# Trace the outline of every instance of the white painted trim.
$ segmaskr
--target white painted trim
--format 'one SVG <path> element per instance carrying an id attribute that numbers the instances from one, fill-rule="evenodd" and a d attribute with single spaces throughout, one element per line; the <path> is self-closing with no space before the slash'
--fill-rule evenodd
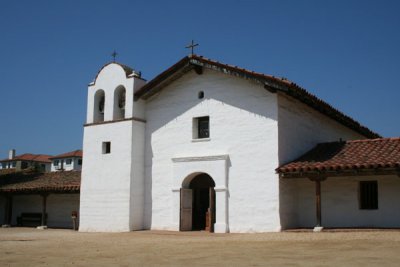
<path id="1" fill-rule="evenodd" d="M 192 139 L 191 142 L 204 142 L 211 141 L 211 138 L 201 138 L 197 139 Z"/>
<path id="2" fill-rule="evenodd" d="M 216 187 L 214 188 L 215 192 L 226 192 L 229 190 L 225 187 Z"/>
<path id="3" fill-rule="evenodd" d="M 225 187 L 216 187 L 214 188 L 215 192 L 226 192 L 229 190 Z M 171 191 L 174 192 L 180 192 L 180 189 L 182 188 L 172 188 Z"/>
<path id="4" fill-rule="evenodd" d="M 180 157 L 176 157 L 172 158 L 172 161 L 175 162 L 184 162 L 203 161 L 211 161 L 222 160 L 226 160 L 230 157 L 229 156 L 228 154 L 224 154 L 220 155 L 202 156 L 196 156 Z"/>

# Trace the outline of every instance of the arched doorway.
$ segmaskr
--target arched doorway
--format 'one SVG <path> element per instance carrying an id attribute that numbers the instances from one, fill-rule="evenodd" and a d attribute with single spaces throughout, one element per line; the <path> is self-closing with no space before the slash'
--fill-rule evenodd
<path id="1" fill-rule="evenodd" d="M 207 173 L 201 173 L 188 176 L 182 184 L 181 193 L 180 231 L 199 231 L 203 230 L 211 232 L 214 232 L 215 214 L 215 190 L 214 192 L 215 182 Z"/>

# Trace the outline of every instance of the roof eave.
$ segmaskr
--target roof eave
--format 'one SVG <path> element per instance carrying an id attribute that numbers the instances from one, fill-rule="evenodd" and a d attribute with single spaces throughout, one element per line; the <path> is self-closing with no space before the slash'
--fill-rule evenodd
<path id="1" fill-rule="evenodd" d="M 341 177 L 364 176 L 369 176 L 392 175 L 396 175 L 400 178 L 400 168 L 383 168 L 367 169 L 369 168 L 361 169 L 356 169 L 334 170 L 324 170 L 316 171 L 318 170 L 303 171 L 283 172 L 278 169 L 276 171 L 279 175 L 280 178 L 288 179 L 293 178 L 306 178 L 313 179 L 318 178 L 337 177 Z"/>
<path id="2" fill-rule="evenodd" d="M 363 126 L 355 120 L 336 109 L 324 101 L 320 99 L 294 83 L 287 80 L 283 80 L 276 77 L 248 70 L 231 65 L 225 64 L 196 55 L 192 55 L 183 58 L 175 64 L 154 78 L 135 93 L 135 100 L 142 99 L 146 100 L 160 91 L 169 84 L 197 66 L 218 71 L 223 73 L 253 81 L 260 84 L 271 93 L 281 92 L 300 101 L 310 107 L 353 130 L 368 138 L 378 138 L 382 136 Z"/>

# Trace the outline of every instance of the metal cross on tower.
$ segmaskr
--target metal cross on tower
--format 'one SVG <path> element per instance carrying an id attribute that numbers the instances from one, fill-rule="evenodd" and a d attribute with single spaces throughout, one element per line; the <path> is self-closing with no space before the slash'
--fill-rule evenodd
<path id="1" fill-rule="evenodd" d="M 111 55 L 113 58 L 113 62 L 116 62 L 116 56 L 119 54 L 114 50 L 112 54 Z"/>
<path id="2" fill-rule="evenodd" d="M 194 53 L 194 47 L 198 46 L 200 44 L 196 44 L 195 45 L 194 40 L 192 40 L 190 45 L 189 45 L 184 48 L 190 48 L 191 50 L 191 55 L 195 54 Z"/>

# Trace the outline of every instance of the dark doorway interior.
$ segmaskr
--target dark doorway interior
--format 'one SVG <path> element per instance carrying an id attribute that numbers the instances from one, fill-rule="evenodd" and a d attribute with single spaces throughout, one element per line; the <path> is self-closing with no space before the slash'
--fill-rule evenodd
<path id="1" fill-rule="evenodd" d="M 189 188 L 193 190 L 193 199 L 192 222 L 192 230 L 204 230 L 213 231 L 212 226 L 215 221 L 215 197 L 214 190 L 215 184 L 213 180 L 209 175 L 205 174 L 198 174 L 190 183 Z"/>

